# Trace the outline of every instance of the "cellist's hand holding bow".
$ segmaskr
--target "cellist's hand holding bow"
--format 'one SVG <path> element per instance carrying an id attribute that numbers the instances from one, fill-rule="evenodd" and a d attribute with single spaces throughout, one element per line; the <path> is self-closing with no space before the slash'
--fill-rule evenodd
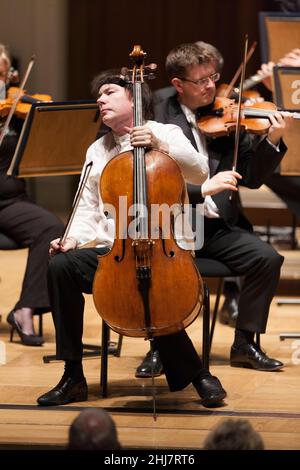
<path id="1" fill-rule="evenodd" d="M 129 128 L 125 128 L 130 135 L 130 141 L 132 146 L 135 147 L 153 148 L 158 150 L 163 151 L 168 153 L 169 149 L 168 144 L 162 141 L 155 136 L 150 128 L 146 126 L 138 126 L 131 129 Z"/>

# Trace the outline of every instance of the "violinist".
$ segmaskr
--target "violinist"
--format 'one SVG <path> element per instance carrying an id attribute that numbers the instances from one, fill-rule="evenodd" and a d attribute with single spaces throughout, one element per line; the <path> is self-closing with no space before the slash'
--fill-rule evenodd
<path id="1" fill-rule="evenodd" d="M 241 278 L 232 278 L 228 277 L 224 279 L 223 290 L 224 301 L 219 314 L 219 321 L 224 324 L 234 327 L 238 313 L 238 302 L 241 282 Z M 139 366 L 137 367 L 135 375 L 138 378 L 147 378 L 152 376 L 153 372 L 155 376 L 159 376 L 162 372 L 163 368 L 157 351 L 153 354 L 149 351 Z M 195 44 L 201 48 L 205 48 L 214 58 L 216 71 L 221 75 L 224 63 L 223 57 L 219 50 L 214 46 L 203 41 L 197 41 Z M 153 94 L 153 101 L 155 109 L 157 109 L 160 102 L 164 101 L 176 93 L 175 89 L 172 85 L 155 91 Z M 188 184 L 188 189 L 192 189 Z"/>
<path id="2" fill-rule="evenodd" d="M 20 338 L 22 344 L 30 346 L 41 346 L 44 339 L 34 333 L 33 314 L 38 314 L 50 311 L 47 287 L 46 275 L 48 263 L 48 248 L 50 240 L 61 233 L 63 225 L 59 219 L 46 210 L 40 207 L 30 200 L 27 194 L 24 180 L 6 174 L 11 162 L 16 147 L 23 123 L 21 119 L 13 117 L 7 133 L 4 137 L 0 150 L 0 231 L 10 237 L 22 248 L 29 248 L 28 257 L 20 297 L 7 317 L 12 332 L 16 331 Z M 11 65 L 11 61 L 8 49 L 0 43 L 0 89 L 7 91 L 10 85 L 8 78 Z M 5 121 L 3 117 L 0 121 L 0 132 Z"/>
<path id="3" fill-rule="evenodd" d="M 147 84 L 143 83 L 142 92 L 143 115 L 146 120 L 143 126 L 133 127 L 133 109 L 132 84 L 125 81 L 118 70 L 109 70 L 102 73 L 94 79 L 93 88 L 104 124 L 110 128 L 109 132 L 94 142 L 87 151 L 86 164 L 93 163 L 68 235 L 63 245 L 58 238 L 50 243 L 50 261 L 48 275 L 49 292 L 56 333 L 56 352 L 57 358 L 65 361 L 65 371 L 58 385 L 37 399 L 40 406 L 61 405 L 72 402 L 87 400 L 88 390 L 82 367 L 82 343 L 84 302 L 83 293 L 92 293 L 93 281 L 98 263 L 98 256 L 107 253 L 112 246 L 114 237 L 114 221 L 105 215 L 99 188 L 99 179 L 107 162 L 120 153 L 141 146 L 167 152 L 176 159 L 186 180 L 194 184 L 201 184 L 206 180 L 208 169 L 206 157 L 195 149 L 177 126 L 158 123 L 149 119 L 150 97 Z M 210 375 L 203 367 L 200 359 L 186 332 L 183 330 L 178 333 L 154 338 L 155 347 L 159 351 L 168 383 L 171 391 L 181 390 L 192 382 L 200 397 L 204 406 L 219 406 L 226 395 L 218 379 Z M 85 248 L 81 246 L 95 239 L 95 247 Z"/>
<path id="4" fill-rule="evenodd" d="M 203 45 L 189 43 L 181 45 L 171 50 L 166 59 L 166 70 L 174 89 L 174 94 L 156 104 L 154 111 L 156 119 L 160 122 L 176 124 L 181 127 L 184 133 L 196 149 L 208 156 L 210 171 L 209 177 L 201 186 L 189 185 L 190 202 L 195 203 L 203 202 L 205 218 L 204 227 L 204 246 L 197 254 L 201 257 L 213 258 L 219 260 L 244 277 L 239 300 L 234 342 L 231 349 L 230 364 L 236 367 L 246 367 L 264 371 L 275 371 L 284 367 L 281 362 L 267 356 L 254 341 L 255 333 L 265 333 L 270 305 L 278 282 L 283 258 L 269 245 L 260 240 L 253 232 L 250 224 L 243 214 L 237 195 L 238 183 L 254 189 L 260 187 L 278 165 L 287 150 L 282 140 L 286 126 L 291 120 L 290 116 L 278 113 L 270 117 L 271 124 L 268 133 L 254 151 L 251 136 L 245 133 L 240 136 L 237 171 L 232 171 L 234 147 L 234 135 L 218 138 L 208 138 L 200 132 L 197 123 L 198 117 L 211 112 L 216 94 L 216 83 L 220 75 L 216 67 L 217 57 L 212 50 Z M 234 196 L 229 199 L 230 192 Z"/>

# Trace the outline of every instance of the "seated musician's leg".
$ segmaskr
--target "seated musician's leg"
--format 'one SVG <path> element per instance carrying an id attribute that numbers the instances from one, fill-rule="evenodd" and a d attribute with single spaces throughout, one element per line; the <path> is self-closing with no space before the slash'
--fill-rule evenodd
<path id="1" fill-rule="evenodd" d="M 245 277 L 241 290 L 238 308 L 239 313 L 237 319 L 234 344 L 231 349 L 230 364 L 236 367 L 246 367 L 266 371 L 274 371 L 282 368 L 283 364 L 279 361 L 268 357 L 254 341 L 255 333 L 265 333 L 271 301 L 273 299 L 280 275 L 280 271 L 283 259 L 270 245 L 264 242 L 252 233 L 237 227 L 229 228 L 224 225 L 218 229 L 217 235 L 212 235 L 203 248 L 202 255 L 216 259 L 226 264 L 234 271 Z"/>
<path id="2" fill-rule="evenodd" d="M 62 405 L 72 402 L 87 400 L 88 390 L 82 367 L 82 359 L 83 347 L 82 343 L 84 300 L 83 293 L 92 293 L 92 283 L 98 263 L 97 255 L 103 254 L 103 250 L 91 248 L 90 249 L 72 250 L 66 253 L 59 253 L 52 258 L 49 265 L 48 276 L 49 293 L 54 323 L 56 331 L 56 349 L 57 359 L 65 360 L 65 369 L 63 375 L 57 386 L 37 399 L 40 406 Z"/>
<path id="3" fill-rule="evenodd" d="M 203 368 L 202 362 L 185 330 L 183 330 L 178 333 L 166 336 L 162 336 L 154 338 L 154 347 L 159 353 L 163 366 L 170 390 L 175 391 L 182 390 L 192 382 L 199 395 L 202 400 L 202 404 L 207 407 L 223 406 L 223 400 L 226 396 L 226 393 L 217 377 L 211 375 L 207 370 Z"/>

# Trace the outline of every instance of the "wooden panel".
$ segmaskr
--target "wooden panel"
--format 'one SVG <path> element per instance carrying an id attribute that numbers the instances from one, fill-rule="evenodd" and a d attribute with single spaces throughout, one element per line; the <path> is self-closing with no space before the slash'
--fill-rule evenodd
<path id="1" fill-rule="evenodd" d="M 287 152 L 282 161 L 280 167 L 280 173 L 283 175 L 287 175 L 291 176 L 293 175 L 300 176 L 300 120 L 294 120 L 290 128 L 286 130 L 284 140 L 288 148 Z"/>
<path id="2" fill-rule="evenodd" d="M 265 16 L 265 26 L 267 31 L 269 58 L 270 61 L 277 63 L 281 57 L 282 57 L 300 44 L 300 17 L 287 17 L 283 16 Z"/>
<path id="3" fill-rule="evenodd" d="M 95 140 L 100 124 L 98 107 L 96 103 L 86 102 L 79 103 L 69 102 L 53 103 L 34 104 L 31 109 L 23 126 L 22 131 L 8 174 L 13 174 L 20 177 L 77 174 L 81 172 L 88 146 Z"/>
<path id="4" fill-rule="evenodd" d="M 127 66 L 130 64 L 128 56 L 134 44 L 141 44 L 148 54 L 148 61 L 158 63 L 157 79 L 151 82 L 151 88 L 156 89 L 168 85 L 168 79 L 164 69 L 165 59 L 170 50 L 179 44 L 201 40 L 214 44 L 224 56 L 225 62 L 222 80 L 228 83 L 231 79 L 241 61 L 245 32 L 248 32 L 250 42 L 258 39 L 258 28 L 257 13 L 262 10 L 273 10 L 277 7 L 272 0 L 241 0 L 237 1 L 227 0 L 211 0 L 205 4 L 197 0 L 185 0 L 181 8 L 176 7 L 173 0 L 133 0 L 129 2 L 106 2 L 95 0 L 84 2 L 80 0 L 69 0 L 68 15 L 69 72 L 68 79 L 69 99 L 90 98 L 89 84 L 94 75 L 107 68 Z M 254 54 L 246 70 L 249 75 L 254 74 L 260 65 L 259 54 Z"/>

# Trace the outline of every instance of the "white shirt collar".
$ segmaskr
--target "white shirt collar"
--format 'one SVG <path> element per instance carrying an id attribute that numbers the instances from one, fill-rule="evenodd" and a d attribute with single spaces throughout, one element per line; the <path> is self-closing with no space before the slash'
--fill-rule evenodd
<path id="1" fill-rule="evenodd" d="M 189 108 L 185 105 L 184 104 L 180 104 L 182 110 L 188 122 L 189 123 L 196 127 L 197 127 L 195 113 Z"/>

